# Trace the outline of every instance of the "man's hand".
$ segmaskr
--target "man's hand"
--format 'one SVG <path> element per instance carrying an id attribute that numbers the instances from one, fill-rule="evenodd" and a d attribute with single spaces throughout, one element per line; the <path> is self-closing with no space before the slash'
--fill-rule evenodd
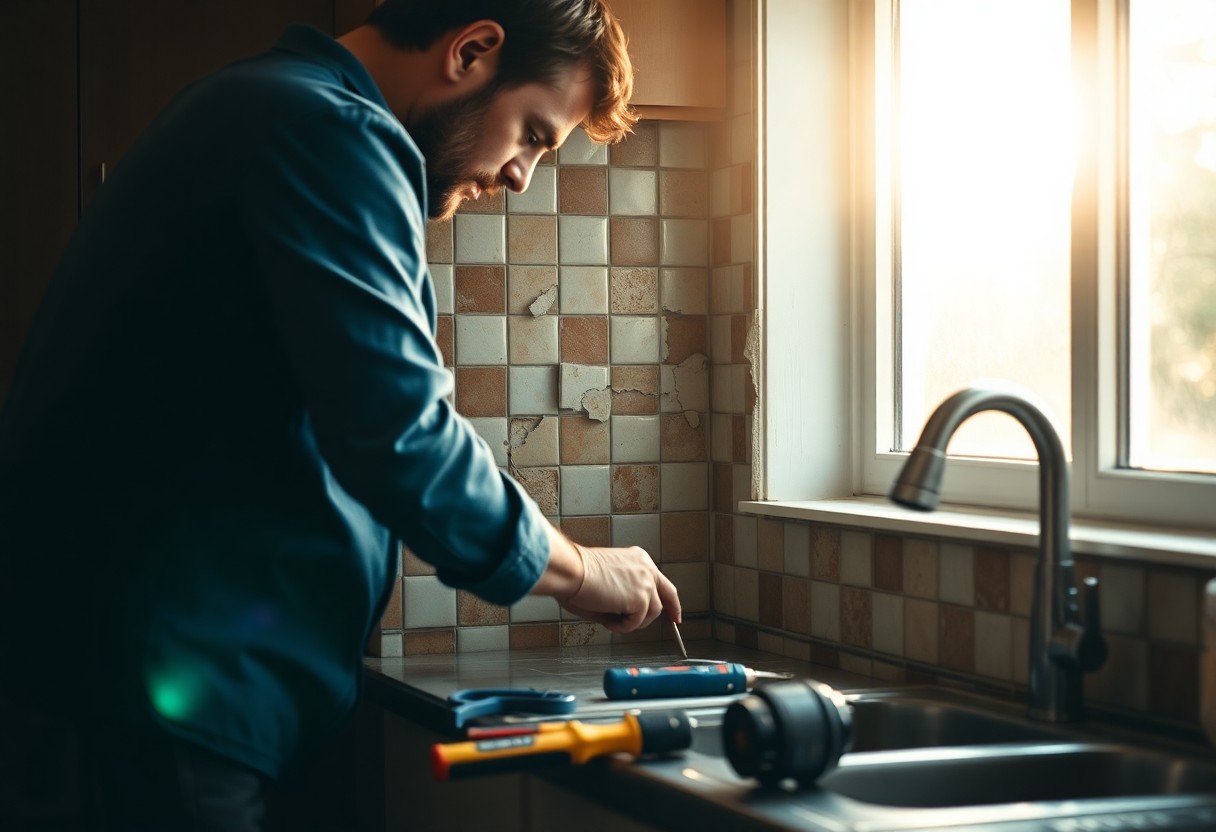
<path id="1" fill-rule="evenodd" d="M 678 592 L 668 578 L 661 573 L 646 551 L 638 547 L 621 548 L 585 547 L 574 544 L 554 528 L 550 533 L 551 546 L 550 563 L 532 594 L 555 596 L 561 606 L 582 618 L 601 624 L 611 631 L 625 633 L 646 627 L 662 614 L 670 621 L 680 623 L 682 616 Z"/>

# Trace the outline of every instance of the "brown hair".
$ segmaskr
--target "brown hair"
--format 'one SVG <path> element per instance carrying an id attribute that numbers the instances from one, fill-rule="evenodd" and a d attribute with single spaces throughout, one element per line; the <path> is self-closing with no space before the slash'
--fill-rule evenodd
<path id="1" fill-rule="evenodd" d="M 628 102 L 632 94 L 633 72 L 624 31 L 603 0 L 405 0 L 384 0 L 366 20 L 399 48 L 414 50 L 427 48 L 448 31 L 484 19 L 497 21 L 506 32 L 496 83 L 500 87 L 515 87 L 530 83 L 552 83 L 556 76 L 570 65 L 587 64 L 595 77 L 596 100 L 583 126 L 591 140 L 612 144 L 624 138 L 638 119 Z"/>

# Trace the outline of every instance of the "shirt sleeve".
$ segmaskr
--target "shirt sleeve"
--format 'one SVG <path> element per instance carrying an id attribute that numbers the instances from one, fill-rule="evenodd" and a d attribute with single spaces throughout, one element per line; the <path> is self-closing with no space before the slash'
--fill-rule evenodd
<path id="1" fill-rule="evenodd" d="M 514 603 L 536 583 L 548 562 L 548 523 L 520 485 L 497 469 L 491 450 L 447 400 L 454 387 L 434 340 L 435 294 L 426 263 L 423 161 L 399 124 L 370 108 L 347 104 L 310 116 L 274 137 L 253 167 L 246 183 L 243 219 L 263 274 L 274 326 L 302 393 L 321 453 L 340 484 L 421 558 L 435 566 L 441 580 L 498 604 Z"/>

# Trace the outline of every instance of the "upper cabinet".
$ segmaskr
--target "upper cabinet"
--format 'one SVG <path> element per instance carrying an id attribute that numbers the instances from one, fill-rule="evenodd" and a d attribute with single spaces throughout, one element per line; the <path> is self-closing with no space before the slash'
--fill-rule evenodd
<path id="1" fill-rule="evenodd" d="M 726 0 L 608 0 L 629 38 L 629 52 L 635 68 L 633 103 L 644 118 L 717 121 L 724 115 L 727 103 L 726 84 L 727 55 Z"/>

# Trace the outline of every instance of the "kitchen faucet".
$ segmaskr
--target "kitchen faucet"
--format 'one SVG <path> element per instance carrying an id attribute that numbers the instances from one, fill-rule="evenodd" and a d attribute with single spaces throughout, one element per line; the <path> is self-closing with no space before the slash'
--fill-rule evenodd
<path id="1" fill-rule="evenodd" d="M 948 443 L 960 424 L 973 415 L 988 409 L 1007 413 L 1018 421 L 1031 436 L 1039 461 L 1039 497 L 1040 535 L 1030 627 L 1029 664 L 1029 716 L 1042 721 L 1057 722 L 1080 721 L 1084 716 L 1082 673 L 1097 671 L 1106 660 L 1107 646 L 1101 633 L 1097 578 L 1085 580 L 1085 620 L 1082 624 L 1077 602 L 1077 591 L 1069 541 L 1069 470 L 1058 433 L 1031 394 L 1011 385 L 984 384 L 966 388 L 950 396 L 935 409 L 888 495 L 893 502 L 927 512 L 937 508 Z"/>

